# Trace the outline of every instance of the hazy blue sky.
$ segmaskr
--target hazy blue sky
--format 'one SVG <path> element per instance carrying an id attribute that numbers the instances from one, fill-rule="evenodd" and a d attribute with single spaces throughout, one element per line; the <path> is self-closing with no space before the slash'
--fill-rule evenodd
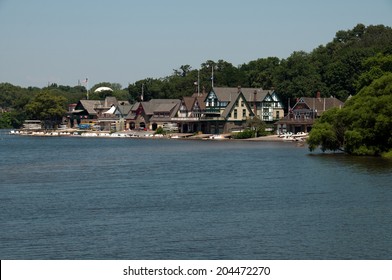
<path id="1" fill-rule="evenodd" d="M 383 24 L 392 27 L 392 0 L 373 0 L 369 1 L 355 0 L 292 1 L 286 0 L 195 0 L 191 1 L 181 0 L 0 0 L 0 82 L 9 82 L 16 85 L 41 87 L 53 82 L 60 84 L 73 86 L 88 76 L 90 87 L 96 83 L 105 81 L 121 83 L 123 87 L 138 80 L 149 77 L 157 78 L 167 76 L 182 65 L 189 64 L 195 70 L 205 61 L 222 59 L 232 63 L 236 66 L 260 58 L 272 56 L 287 58 L 294 51 L 303 50 L 308 52 L 320 45 L 324 45 L 332 40 L 338 30 L 352 29 L 358 22 L 367 25 Z"/>

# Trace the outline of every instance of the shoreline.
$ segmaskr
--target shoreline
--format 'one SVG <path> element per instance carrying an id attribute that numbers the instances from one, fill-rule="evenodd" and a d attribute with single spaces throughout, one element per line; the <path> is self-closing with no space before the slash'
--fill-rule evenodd
<path id="1" fill-rule="evenodd" d="M 284 137 L 277 135 L 260 136 L 256 138 L 240 139 L 235 139 L 231 137 L 231 134 L 202 134 L 180 133 L 172 133 L 164 135 L 162 134 L 156 134 L 152 131 L 123 131 L 119 132 L 99 131 L 85 131 L 73 129 L 61 130 L 47 130 L 49 131 L 41 130 L 22 130 L 11 130 L 9 134 L 14 135 L 40 137 L 72 137 L 85 138 L 89 137 L 98 138 L 129 138 L 152 139 L 169 139 L 192 140 L 230 141 L 231 140 L 240 141 L 273 142 L 291 142 L 306 143 L 307 136 L 305 135 L 301 137 Z"/>

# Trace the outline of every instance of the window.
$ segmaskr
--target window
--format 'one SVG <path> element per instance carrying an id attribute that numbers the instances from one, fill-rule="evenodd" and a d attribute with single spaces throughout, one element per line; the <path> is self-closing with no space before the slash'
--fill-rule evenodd
<path id="1" fill-rule="evenodd" d="M 280 117 L 280 111 L 276 111 L 276 118 L 279 119 Z"/>
<path id="2" fill-rule="evenodd" d="M 242 117 L 245 118 L 246 118 L 246 109 L 243 109 L 242 112 Z"/>
<path id="3" fill-rule="evenodd" d="M 241 107 L 244 107 L 244 101 L 241 101 Z"/>
<path id="4" fill-rule="evenodd" d="M 237 109 L 235 109 L 234 112 L 234 117 L 236 120 L 237 116 Z"/>

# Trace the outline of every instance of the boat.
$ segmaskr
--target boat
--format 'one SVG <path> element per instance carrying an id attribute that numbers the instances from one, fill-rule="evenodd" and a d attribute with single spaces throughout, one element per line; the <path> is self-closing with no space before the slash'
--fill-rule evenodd
<path id="1" fill-rule="evenodd" d="M 225 139 L 224 136 L 220 135 L 213 135 L 209 136 L 209 139 L 216 140 L 220 140 Z"/>

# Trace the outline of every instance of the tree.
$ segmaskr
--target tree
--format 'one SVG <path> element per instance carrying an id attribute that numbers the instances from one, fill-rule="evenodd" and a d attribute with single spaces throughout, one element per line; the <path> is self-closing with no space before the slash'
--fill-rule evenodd
<path id="1" fill-rule="evenodd" d="M 12 122 L 11 113 L 9 112 L 3 112 L 5 113 L 0 113 L 0 129 L 11 128 L 12 128 Z"/>
<path id="2" fill-rule="evenodd" d="M 247 119 L 246 123 L 246 127 L 244 131 L 237 133 L 233 134 L 234 139 L 244 139 L 261 136 L 265 136 L 266 134 L 266 125 L 258 116 Z"/>
<path id="3" fill-rule="evenodd" d="M 266 135 L 265 132 L 266 126 L 265 122 L 260 119 L 260 118 L 256 116 L 248 119 L 247 119 L 246 123 L 246 127 L 250 129 L 255 132 L 254 133 L 255 137 L 259 136 L 263 136 Z"/>
<path id="4" fill-rule="evenodd" d="M 276 57 L 270 57 L 258 59 L 254 61 L 250 61 L 248 64 L 244 64 L 240 66 L 240 70 L 242 71 L 245 76 L 247 80 L 247 84 L 246 86 L 266 89 L 270 89 L 274 87 L 275 82 L 274 80 L 276 71 L 278 68 L 280 63 L 280 59 Z"/>
<path id="5" fill-rule="evenodd" d="M 121 84 L 117 83 L 103 82 L 95 85 L 90 89 L 89 94 L 89 99 L 90 99 L 102 100 L 109 96 L 113 96 L 117 98 L 117 100 L 132 100 L 132 97 L 129 91 L 130 87 L 123 89 L 122 88 Z M 107 87 L 111 89 L 112 90 L 105 90 L 97 92 L 94 91 L 100 87 Z"/>
<path id="6" fill-rule="evenodd" d="M 343 150 L 344 139 L 342 139 L 342 134 L 340 130 L 338 115 L 339 109 L 337 108 L 333 108 L 323 113 L 319 120 L 317 120 L 312 129 L 308 139 L 309 150 L 314 151 L 319 146 L 324 153 L 327 150 L 335 151 L 339 150 Z"/>
<path id="7" fill-rule="evenodd" d="M 191 66 L 189 65 L 184 65 L 180 66 L 179 70 L 175 69 L 172 71 L 174 71 L 173 75 L 175 76 L 179 76 L 184 77 L 188 75 L 191 70 Z"/>
<path id="8" fill-rule="evenodd" d="M 319 146 L 323 151 L 328 150 L 342 150 L 349 154 L 358 155 L 371 155 L 378 156 L 383 154 L 392 152 L 392 73 L 387 73 L 380 78 L 373 81 L 369 86 L 365 87 L 355 96 L 348 100 L 342 109 L 335 109 L 324 113 L 311 130 L 308 140 L 309 148 L 312 151 Z"/>
<path id="9" fill-rule="evenodd" d="M 384 75 L 384 74 L 388 72 L 392 72 L 392 55 L 385 55 L 379 52 L 376 56 L 368 58 L 362 62 L 363 67 L 365 70 L 359 77 L 356 82 L 356 87 L 358 91 L 364 87 L 370 85 L 372 81 L 377 79 Z"/>
<path id="10" fill-rule="evenodd" d="M 302 52 L 295 52 L 287 59 L 282 61 L 276 71 L 275 83 L 277 84 L 277 91 L 283 93 L 285 98 L 284 99 L 296 97 L 308 96 L 312 96 L 324 86 L 321 80 L 321 76 L 317 72 L 317 68 L 311 62 L 311 57 L 308 53 Z"/>
<path id="11" fill-rule="evenodd" d="M 31 118 L 37 119 L 43 121 L 45 128 L 53 128 L 54 125 L 60 124 L 63 116 L 67 112 L 64 108 L 64 104 L 66 100 L 63 96 L 57 96 L 53 94 L 48 90 L 43 90 L 35 96 L 26 106 L 27 112 Z"/>

